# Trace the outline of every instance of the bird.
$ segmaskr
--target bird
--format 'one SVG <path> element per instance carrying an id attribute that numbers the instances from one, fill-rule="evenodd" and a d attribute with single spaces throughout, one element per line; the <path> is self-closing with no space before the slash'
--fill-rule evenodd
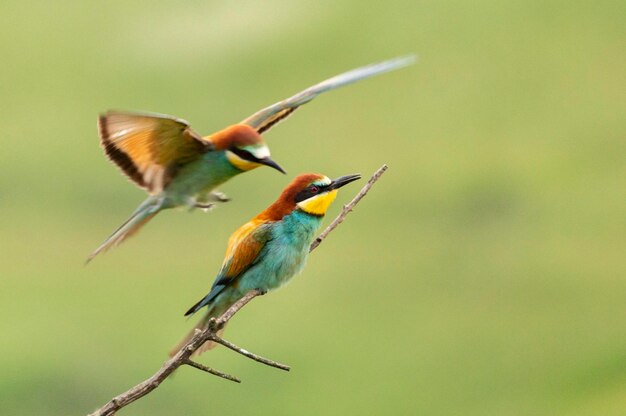
<path id="1" fill-rule="evenodd" d="M 208 294 L 198 301 L 184 315 L 190 316 L 206 307 L 207 311 L 192 331 L 170 352 L 170 357 L 177 353 L 193 336 L 196 329 L 206 329 L 211 318 L 218 317 L 248 292 L 255 289 L 264 293 L 278 288 L 287 282 L 304 268 L 310 246 L 328 208 L 335 198 L 339 188 L 361 178 L 360 174 L 342 176 L 333 180 L 324 175 L 310 173 L 297 176 L 282 192 L 276 201 L 267 208 L 239 228 L 230 236 L 224 261 Z M 197 350 L 196 355 L 212 348 L 215 344 L 209 340 Z"/>
<path id="2" fill-rule="evenodd" d="M 209 210 L 217 203 L 230 201 L 228 197 L 215 189 L 236 175 L 264 165 L 285 173 L 281 166 L 271 159 L 270 152 L 261 135 L 277 123 L 290 115 L 298 108 L 323 93 L 363 79 L 407 66 L 414 62 L 415 56 L 409 55 L 354 69 L 323 81 L 292 96 L 260 110 L 238 123 L 227 127 L 209 136 L 201 136 L 192 129 L 187 121 L 169 115 L 120 111 L 109 111 L 99 116 L 98 123 L 100 142 L 107 156 L 134 183 L 147 191 L 149 195 L 122 225 L 117 228 L 107 239 L 88 256 L 86 264 L 99 254 L 119 244 L 136 233 L 161 210 L 187 206 L 191 210 L 198 208 Z"/>

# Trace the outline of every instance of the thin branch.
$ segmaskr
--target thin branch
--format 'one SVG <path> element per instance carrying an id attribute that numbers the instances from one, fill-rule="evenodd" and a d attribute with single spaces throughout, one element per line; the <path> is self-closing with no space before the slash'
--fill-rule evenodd
<path id="1" fill-rule="evenodd" d="M 240 379 L 234 376 L 213 369 L 204 365 L 188 359 L 182 363 L 194 367 L 198 369 L 225 379 L 239 383 L 241 383 Z"/>
<path id="2" fill-rule="evenodd" d="M 90 414 L 90 416 L 104 416 L 113 415 L 121 408 L 146 395 L 155 389 L 178 368 L 183 365 L 188 365 L 217 376 L 236 382 L 241 382 L 235 377 L 192 361 L 189 357 L 206 342 L 211 341 L 219 342 L 220 338 L 216 335 L 216 326 L 223 327 L 229 319 L 233 316 L 254 297 L 262 295 L 264 293 L 254 290 L 249 292 L 226 311 L 208 328 L 202 331 L 198 330 L 187 344 L 185 345 L 151 377 L 112 399 L 101 408 Z"/>
<path id="3" fill-rule="evenodd" d="M 246 357 L 269 366 L 288 371 L 290 370 L 290 367 L 286 365 L 260 356 L 250 352 L 230 342 L 215 336 L 214 341 Z"/>
<path id="4" fill-rule="evenodd" d="M 251 290 L 245 295 L 237 301 L 229 308 L 217 319 L 213 318 L 208 326 L 216 331 L 220 329 L 242 308 L 256 296 L 260 296 L 265 294 L 265 292 L 258 290 Z"/>
<path id="5" fill-rule="evenodd" d="M 385 172 L 389 167 L 384 163 L 373 175 L 366 184 L 354 198 L 347 204 L 343 208 L 341 212 L 333 221 L 313 242 L 310 247 L 309 253 L 310 252 L 317 248 L 320 244 L 328 235 L 332 231 L 345 220 L 346 216 L 351 212 L 356 205 L 369 191 L 374 184 Z"/>
<path id="6" fill-rule="evenodd" d="M 154 390 L 179 367 L 186 365 L 234 382 L 241 382 L 238 378 L 206 366 L 191 360 L 191 356 L 207 341 L 217 342 L 238 353 L 256 361 L 273 367 L 289 371 L 289 366 L 258 356 L 223 339 L 217 335 L 218 331 L 240 310 L 255 297 L 263 295 L 261 290 L 252 290 L 245 295 L 224 312 L 219 318 L 210 320 L 208 327 L 204 330 L 197 330 L 191 339 L 151 377 L 112 399 L 102 407 L 88 416 L 103 416 L 114 415 L 117 411 Z M 341 212 L 335 219 L 314 241 L 309 248 L 311 252 L 347 217 L 354 207 L 367 193 L 373 185 L 387 169 L 387 164 L 379 168 L 351 202 L 344 206 Z"/>

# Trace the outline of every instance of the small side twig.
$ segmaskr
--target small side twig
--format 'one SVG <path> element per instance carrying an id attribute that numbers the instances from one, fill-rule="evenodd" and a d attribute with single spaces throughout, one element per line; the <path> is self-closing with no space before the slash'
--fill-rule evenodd
<path id="1" fill-rule="evenodd" d="M 113 398 L 102 407 L 89 415 L 91 416 L 103 416 L 114 415 L 117 411 L 154 390 L 168 377 L 177 369 L 183 365 L 188 365 L 198 369 L 228 380 L 236 382 L 241 382 L 238 378 L 195 362 L 190 358 L 194 352 L 202 346 L 205 342 L 210 341 L 218 342 L 222 340 L 216 333 L 218 329 L 222 327 L 244 306 L 255 297 L 264 294 L 257 290 L 252 290 L 235 303 L 206 329 L 202 331 L 198 330 L 186 345 L 185 345 L 152 376 L 123 393 Z M 268 361 L 272 360 L 262 359 Z"/>
<path id="2" fill-rule="evenodd" d="M 184 364 L 194 367 L 198 369 L 219 377 L 239 383 L 241 383 L 240 379 L 234 376 L 213 369 L 204 365 L 188 359 L 183 361 Z"/>
<path id="3" fill-rule="evenodd" d="M 120 409 L 148 394 L 155 389 L 179 367 L 187 365 L 216 376 L 235 382 L 242 382 L 237 377 L 227 374 L 191 360 L 191 356 L 207 341 L 216 342 L 246 357 L 267 365 L 284 370 L 289 371 L 290 367 L 272 360 L 254 354 L 223 339 L 217 335 L 218 331 L 240 310 L 255 297 L 265 294 L 258 290 L 252 290 L 245 295 L 235 303 L 218 318 L 210 321 L 207 330 L 197 330 L 193 337 L 169 360 L 151 377 L 113 398 L 103 406 L 88 416 L 104 416 L 113 415 Z M 387 164 L 379 168 L 355 197 L 347 204 L 343 208 L 341 212 L 334 220 L 312 243 L 309 252 L 313 251 L 338 225 L 342 223 L 355 206 L 368 192 L 373 185 L 387 169 Z"/>
<path id="4" fill-rule="evenodd" d="M 290 367 L 286 365 L 260 356 L 250 352 L 230 342 L 225 340 L 218 337 L 215 337 L 214 341 L 246 357 L 269 366 L 288 371 L 290 370 Z"/>

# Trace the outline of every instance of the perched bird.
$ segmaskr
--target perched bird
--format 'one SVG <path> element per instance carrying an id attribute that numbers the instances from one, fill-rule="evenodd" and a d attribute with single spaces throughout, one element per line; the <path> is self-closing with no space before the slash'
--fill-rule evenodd
<path id="1" fill-rule="evenodd" d="M 256 289 L 264 292 L 278 288 L 302 270 L 309 252 L 310 245 L 329 206 L 335 198 L 339 188 L 360 178 L 359 174 L 344 176 L 332 180 L 321 174 L 302 174 L 295 178 L 286 188 L 275 202 L 236 231 L 231 235 L 223 265 L 212 286 L 210 292 L 187 311 L 184 316 L 192 315 L 204 307 L 209 309 L 198 324 L 169 355 L 175 354 L 194 334 L 195 329 L 205 329 L 211 317 L 218 317 L 233 304 L 251 290 Z M 196 352 L 199 353 L 211 348 L 213 343 L 207 342 Z"/>
<path id="2" fill-rule="evenodd" d="M 135 233 L 161 210 L 181 206 L 211 208 L 215 203 L 229 201 L 225 195 L 216 191 L 217 187 L 238 174 L 265 165 L 284 173 L 283 169 L 270 158 L 270 152 L 260 135 L 301 106 L 322 93 L 379 74 L 410 65 L 414 60 L 413 55 L 394 59 L 352 70 L 321 82 L 289 98 L 262 109 L 239 123 L 205 137 L 200 136 L 184 120 L 165 115 L 110 111 L 100 116 L 98 124 L 101 144 L 109 158 L 135 183 L 146 190 L 150 195 L 119 228 L 115 231 L 88 257 L 87 263 L 100 253 L 120 243 Z"/>

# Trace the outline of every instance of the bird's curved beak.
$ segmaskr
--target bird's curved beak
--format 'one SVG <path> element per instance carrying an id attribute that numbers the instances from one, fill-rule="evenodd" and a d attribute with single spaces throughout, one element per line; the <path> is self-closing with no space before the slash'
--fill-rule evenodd
<path id="1" fill-rule="evenodd" d="M 286 174 L 286 173 L 280 165 L 279 165 L 273 160 L 271 158 L 267 157 L 268 158 L 259 159 L 258 162 L 259 163 L 273 168 L 284 174 Z"/>
<path id="2" fill-rule="evenodd" d="M 329 187 L 331 189 L 337 189 L 349 183 L 359 179 L 361 178 L 361 174 L 355 174 L 351 175 L 348 175 L 337 178 L 333 180 L 332 181 Z"/>

